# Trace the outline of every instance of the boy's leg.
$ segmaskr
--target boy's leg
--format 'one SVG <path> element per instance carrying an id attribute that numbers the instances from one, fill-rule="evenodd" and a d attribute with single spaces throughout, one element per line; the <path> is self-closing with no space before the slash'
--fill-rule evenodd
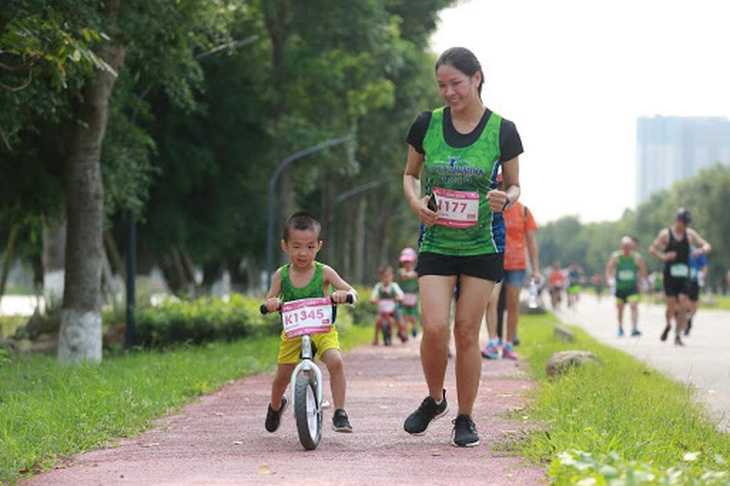
<path id="1" fill-rule="evenodd" d="M 270 402 L 271 406 L 274 410 L 279 410 L 281 406 L 281 399 L 290 383 L 291 375 L 296 365 L 294 364 L 280 363 L 277 368 L 272 385 Z"/>
<path id="2" fill-rule="evenodd" d="M 331 390 L 335 409 L 344 409 L 346 398 L 346 378 L 344 370 L 344 364 L 340 350 L 332 348 L 323 352 L 321 359 L 325 364 L 328 370 Z"/>

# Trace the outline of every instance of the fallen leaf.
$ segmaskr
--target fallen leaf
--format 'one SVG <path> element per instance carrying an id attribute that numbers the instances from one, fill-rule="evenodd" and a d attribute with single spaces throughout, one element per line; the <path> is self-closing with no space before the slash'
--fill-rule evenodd
<path id="1" fill-rule="evenodd" d="M 234 440 L 233 445 L 241 445 L 244 443 L 241 441 L 235 441 Z"/>
<path id="2" fill-rule="evenodd" d="M 258 469 L 258 474 L 261 475 L 271 475 L 276 474 L 266 465 L 262 466 L 261 465 Z"/>

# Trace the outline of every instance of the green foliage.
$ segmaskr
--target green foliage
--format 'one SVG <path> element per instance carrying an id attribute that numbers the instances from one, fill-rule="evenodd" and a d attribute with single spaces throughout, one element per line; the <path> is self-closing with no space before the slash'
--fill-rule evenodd
<path id="1" fill-rule="evenodd" d="M 194 301 L 186 301 L 168 300 L 159 306 L 144 309 L 138 314 L 137 334 L 138 340 L 144 347 L 163 348 L 184 343 L 197 344 L 219 340 L 231 341 L 243 337 L 273 335 L 280 331 L 280 325 L 276 315 L 262 316 L 259 310 L 260 302 L 237 295 L 232 295 L 229 301 L 225 302 L 217 298 L 201 298 Z"/>
<path id="2" fill-rule="evenodd" d="M 700 485 L 707 486 L 730 486 L 730 473 L 719 469 L 727 469 L 728 463 L 722 456 L 716 455 L 708 461 L 711 466 L 700 467 L 697 463 L 700 452 L 684 454 L 680 463 L 667 469 L 623 459 L 613 452 L 596 457 L 592 454 L 574 450 L 561 453 L 551 464 L 548 473 L 552 480 L 552 484 L 561 485 L 601 486 L 608 485 L 665 485 L 688 486 Z"/>
<path id="3" fill-rule="evenodd" d="M 545 267 L 553 261 L 560 261 L 564 266 L 575 260 L 582 264 L 588 276 L 596 272 L 603 273 L 611 252 L 618 249 L 620 238 L 625 234 L 639 239 L 639 251 L 644 257 L 649 272 L 663 269 L 662 262 L 650 256 L 648 249 L 659 231 L 673 224 L 676 211 L 681 205 L 689 208 L 695 218 L 691 226 L 713 246 L 713 250 L 708 256 L 709 275 L 707 281 L 715 289 L 724 287 L 724 276 L 730 266 L 730 218 L 726 218 L 726 208 L 730 206 L 730 165 L 726 163 L 703 169 L 696 176 L 676 183 L 671 189 L 653 194 L 648 202 L 641 205 L 635 210 L 627 210 L 620 221 L 583 224 L 574 216 L 568 216 L 547 224 L 537 232 L 541 263 Z"/>
<path id="4" fill-rule="evenodd" d="M 227 302 L 217 298 L 202 298 L 192 301 L 169 299 L 160 305 L 144 309 L 137 314 L 137 338 L 142 346 L 150 348 L 166 348 L 170 346 L 182 344 L 201 344 L 214 341 L 233 341 L 238 339 L 271 335 L 278 335 L 281 331 L 281 323 L 279 314 L 261 315 L 260 310 L 261 301 L 233 294 Z M 370 323 L 374 312 L 369 302 L 365 301 L 354 306 L 338 306 L 336 324 L 339 332 L 345 331 L 354 324 Z"/>

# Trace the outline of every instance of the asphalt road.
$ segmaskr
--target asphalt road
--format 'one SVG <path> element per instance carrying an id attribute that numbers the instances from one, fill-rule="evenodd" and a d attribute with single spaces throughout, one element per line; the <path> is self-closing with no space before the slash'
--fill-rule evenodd
<path id="1" fill-rule="evenodd" d="M 676 380 L 696 388 L 696 399 L 707 404 L 709 413 L 720 430 L 730 432 L 730 311 L 698 309 L 690 335 L 682 338 L 685 343 L 684 347 L 674 345 L 674 330 L 665 342 L 660 341 L 660 335 L 665 326 L 664 305 L 639 304 L 639 329 L 643 334 L 638 337 L 617 337 L 617 315 L 613 298 L 604 297 L 599 301 L 594 295 L 583 295 L 575 308 L 568 309 L 564 306 L 555 313 L 564 323 L 580 326 L 597 339 L 639 359 Z M 624 310 L 624 331 L 630 331 L 630 314 L 628 307 Z"/>

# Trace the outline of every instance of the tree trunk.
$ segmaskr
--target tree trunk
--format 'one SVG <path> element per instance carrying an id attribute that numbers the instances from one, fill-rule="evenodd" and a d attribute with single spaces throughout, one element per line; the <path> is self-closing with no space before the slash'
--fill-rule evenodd
<path id="1" fill-rule="evenodd" d="M 333 224 L 335 216 L 334 211 L 335 211 L 332 192 L 332 169 L 328 166 L 322 166 L 322 173 L 321 198 L 321 205 L 322 211 L 321 216 L 322 232 L 321 237 L 324 241 L 323 251 L 323 261 L 334 268 L 338 268 L 335 255 L 336 245 L 335 233 Z"/>
<path id="2" fill-rule="evenodd" d="M 354 262 L 354 267 L 355 281 L 361 285 L 365 283 L 365 277 L 364 273 L 365 263 L 365 252 L 366 232 L 367 234 L 365 219 L 367 207 L 367 197 L 361 197 L 358 204 L 356 219 L 354 254 L 353 260 Z"/>
<path id="3" fill-rule="evenodd" d="M 43 255 L 42 259 L 43 265 L 43 293 L 45 304 L 45 311 L 47 312 L 55 310 L 59 308 L 62 301 L 64 289 L 65 269 L 65 259 L 67 232 L 65 219 L 53 219 L 45 218 L 45 225 L 43 233 Z"/>
<path id="4" fill-rule="evenodd" d="M 286 86 L 286 78 L 285 47 L 287 39 L 287 32 L 290 16 L 290 0 L 268 0 L 262 3 L 267 31 L 271 40 L 272 50 L 272 80 L 274 96 L 274 132 L 278 138 L 283 139 L 284 121 L 287 110 L 285 86 Z M 276 213 L 278 217 L 274 224 L 274 228 L 281 228 L 294 209 L 294 191 L 292 167 L 284 167 L 280 175 L 277 201 L 278 205 Z M 287 144 L 278 144 L 274 151 L 276 157 L 275 168 L 288 154 Z M 274 252 L 279 264 L 284 263 L 285 255 L 281 252 Z M 282 233 L 279 231 L 274 231 L 275 235 Z"/>
<path id="5" fill-rule="evenodd" d="M 85 361 L 100 362 L 102 358 L 101 279 L 103 251 L 103 216 L 104 194 L 100 163 L 101 150 L 108 119 L 109 103 L 116 78 L 105 71 L 98 71 L 85 87 L 82 100 L 76 110 L 75 119 L 68 142 L 67 156 L 64 162 L 64 178 L 67 201 L 67 227 L 66 270 L 58 349 L 58 361 L 61 366 Z M 123 64 L 126 52 L 125 44 L 118 42 L 101 53 L 103 57 L 118 73 Z M 118 8 L 118 0 L 109 0 L 106 4 L 106 15 L 114 18 Z"/>
<path id="6" fill-rule="evenodd" d="M 0 303 L 5 292 L 6 284 L 11 264 L 14 254 L 14 249 L 18 231 L 18 224 L 12 224 L 5 251 L 2 268 L 2 272 L 0 276 Z"/>

